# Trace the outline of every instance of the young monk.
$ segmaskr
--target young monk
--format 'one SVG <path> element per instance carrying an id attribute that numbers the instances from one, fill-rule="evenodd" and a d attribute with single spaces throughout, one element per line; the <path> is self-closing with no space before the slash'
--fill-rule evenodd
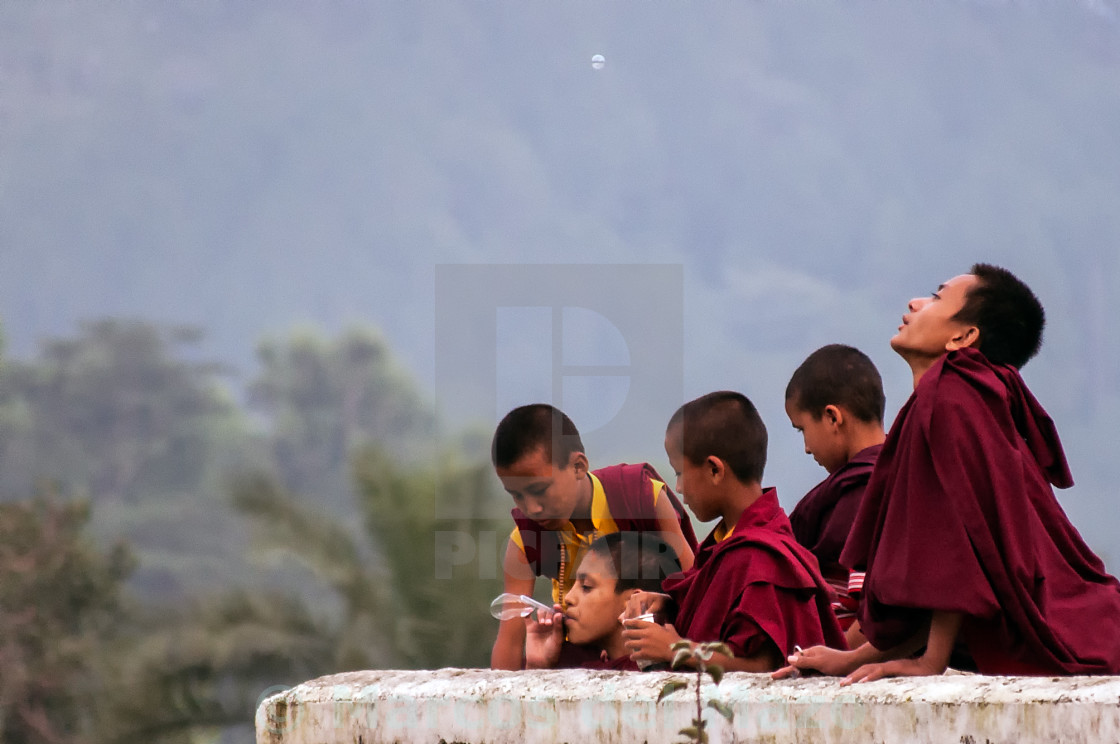
<path id="1" fill-rule="evenodd" d="M 1051 486 L 1068 487 L 1073 483 L 1054 425 L 1017 372 L 1040 348 L 1045 311 L 1031 290 L 1007 270 L 979 263 L 969 273 L 948 280 L 929 297 L 912 300 L 891 345 L 910 366 L 916 388 L 889 432 L 841 559 L 846 565 L 868 571 L 858 618 L 869 642 L 850 652 L 814 648 L 790 657 L 790 665 L 845 676 L 845 684 L 893 676 L 941 674 L 955 640 L 960 637 L 981 673 L 1031 675 L 1120 674 L 1120 585 L 1087 547 L 1058 504 Z"/>
<path id="2" fill-rule="evenodd" d="M 700 521 L 721 520 L 699 548 L 694 566 L 667 578 L 661 586 L 677 607 L 675 623 L 664 625 L 626 618 L 623 636 L 633 659 L 660 662 L 672 660 L 671 646 L 683 636 L 694 642 L 722 641 L 732 649 L 734 659 L 718 653 L 713 659 L 728 671 L 773 671 L 797 645 L 823 644 L 846 649 L 843 634 L 831 610 L 831 594 L 811 553 L 796 542 L 774 489 L 760 486 L 766 458 L 767 432 L 756 409 L 746 397 L 736 392 L 715 392 L 685 404 L 672 417 L 665 437 L 665 449 L 677 477 L 677 491 Z M 652 608 L 664 609 L 664 595 L 634 594 L 627 610 L 630 617 Z"/>
<path id="3" fill-rule="evenodd" d="M 553 601 L 563 608 L 588 545 L 598 536 L 615 532 L 656 532 L 672 547 L 684 568 L 692 565 L 696 542 L 692 527 L 678 499 L 649 464 L 617 465 L 591 471 L 578 430 L 566 415 L 551 405 L 535 404 L 512 409 L 499 423 L 492 442 L 492 458 L 498 477 L 516 505 L 512 512 L 515 523 L 503 560 L 505 592 L 532 595 L 536 577 L 545 576 L 551 581 Z M 522 669 L 524 662 L 525 624 L 519 617 L 501 622 L 490 661 L 496 669 Z"/>
<path id="4" fill-rule="evenodd" d="M 785 390 L 785 409 L 792 425 L 803 437 L 805 449 L 830 475 L 804 496 L 789 515 L 794 537 L 818 559 L 823 576 L 836 593 L 833 608 L 851 648 L 864 642 L 855 614 L 865 574 L 846 569 L 840 562 L 840 556 L 885 437 L 883 422 L 885 399 L 881 378 L 874 364 L 865 354 L 850 346 L 833 344 L 821 348 L 809 355 L 793 374 Z"/>
<path id="5" fill-rule="evenodd" d="M 526 668 L 580 667 L 594 669 L 638 670 L 623 642 L 620 618 L 631 595 L 638 590 L 658 592 L 663 578 L 681 569 L 673 549 L 654 533 L 615 532 L 598 538 L 591 543 L 576 573 L 575 583 L 567 595 L 567 609 L 536 620 L 532 615 L 524 619 L 527 629 Z M 583 646 L 594 651 L 590 654 L 562 653 L 573 646 Z M 563 643 L 565 632 L 569 643 Z"/>

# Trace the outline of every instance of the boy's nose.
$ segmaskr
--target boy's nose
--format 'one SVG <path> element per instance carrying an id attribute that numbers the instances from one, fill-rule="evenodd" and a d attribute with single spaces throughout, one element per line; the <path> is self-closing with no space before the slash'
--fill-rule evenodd
<path id="1" fill-rule="evenodd" d="M 911 312 L 915 312 L 921 308 L 925 304 L 926 298 L 912 298 L 908 304 L 908 308 Z"/>

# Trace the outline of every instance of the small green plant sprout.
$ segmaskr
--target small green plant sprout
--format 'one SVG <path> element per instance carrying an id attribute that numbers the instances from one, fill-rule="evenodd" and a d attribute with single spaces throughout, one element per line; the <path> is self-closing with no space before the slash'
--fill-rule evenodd
<path id="1" fill-rule="evenodd" d="M 671 648 L 674 652 L 671 668 L 676 669 L 688 663 L 696 667 L 696 715 L 691 725 L 680 730 L 686 741 L 698 744 L 708 744 L 707 722 L 703 717 L 704 708 L 701 698 L 701 687 L 703 675 L 708 674 L 717 687 L 721 681 L 724 673 L 722 666 L 709 662 L 716 652 L 732 658 L 733 654 L 727 645 L 721 642 L 709 642 L 697 644 L 684 639 L 673 644 Z M 688 681 L 681 679 L 673 679 L 665 683 L 658 697 L 658 703 L 674 692 L 688 687 Z M 729 706 L 716 699 L 709 699 L 706 706 L 716 711 L 730 722 L 734 719 L 734 713 Z"/>

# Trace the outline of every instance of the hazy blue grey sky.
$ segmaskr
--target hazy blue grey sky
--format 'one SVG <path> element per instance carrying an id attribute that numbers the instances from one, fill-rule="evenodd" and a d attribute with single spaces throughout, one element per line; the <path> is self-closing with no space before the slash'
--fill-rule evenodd
<path id="1" fill-rule="evenodd" d="M 0 314 L 11 354 L 28 355 L 39 337 L 72 333 L 78 319 L 120 314 L 199 325 L 207 332 L 207 352 L 252 374 L 254 343 L 298 324 L 377 324 L 429 394 L 437 398 L 436 267 L 464 264 L 579 264 L 590 277 L 602 263 L 679 266 L 678 296 L 647 295 L 648 309 L 679 307 L 681 338 L 647 328 L 626 344 L 663 345 L 680 394 L 641 402 L 650 414 L 632 429 L 599 444 L 601 457 L 645 457 L 665 468 L 657 424 L 684 399 L 717 388 L 740 388 L 758 402 L 772 433 L 770 476 L 788 506 L 822 475 L 787 424 L 780 401 L 788 375 L 806 354 L 824 343 L 847 342 L 866 350 L 883 372 L 891 415 L 908 394 L 908 372 L 886 345 L 908 301 L 979 260 L 1006 264 L 1041 294 L 1051 318 L 1047 347 L 1024 373 L 1065 437 L 1078 486 L 1062 500 L 1095 547 L 1119 556 L 1111 473 L 1120 404 L 1120 294 L 1120 34 L 1114 2 L 759 3 L 579 2 L 552 3 L 0 3 Z M 458 361 L 466 370 L 501 359 L 502 401 L 534 396 L 553 385 L 535 348 L 545 324 L 505 311 L 502 337 Z M 579 393 L 588 416 L 608 410 L 621 394 L 617 375 Z M 608 356 L 621 347 L 600 327 L 601 339 L 582 352 Z M 571 309 L 565 332 L 597 322 Z"/>

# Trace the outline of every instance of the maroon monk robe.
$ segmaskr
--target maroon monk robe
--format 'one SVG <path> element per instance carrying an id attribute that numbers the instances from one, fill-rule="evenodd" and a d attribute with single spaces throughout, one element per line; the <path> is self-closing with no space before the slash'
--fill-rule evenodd
<path id="1" fill-rule="evenodd" d="M 629 657 L 624 655 L 613 660 L 601 658 L 582 663 L 579 668 L 594 670 L 637 671 L 641 671 L 636 662 L 632 661 Z"/>
<path id="2" fill-rule="evenodd" d="M 918 632 L 934 610 L 965 614 L 960 635 L 983 674 L 1120 674 L 1120 586 L 1083 541 L 1058 504 L 1050 484 L 1067 488 L 1073 482 L 1054 425 L 1013 367 L 993 365 L 977 350 L 966 349 L 947 354 L 925 373 L 891 428 L 841 559 L 848 567 L 868 570 L 860 612 L 861 629 L 877 649 L 889 649 Z"/>
<path id="3" fill-rule="evenodd" d="M 598 648 L 590 645 L 580 645 L 564 642 L 561 646 L 560 655 L 554 668 L 579 668 L 599 670 L 641 671 L 636 663 L 625 654 L 613 660 L 605 658 L 605 652 Z"/>
<path id="4" fill-rule="evenodd" d="M 839 565 L 839 559 L 882 445 L 874 445 L 860 451 L 841 467 L 812 489 L 802 498 L 789 515 L 792 531 L 798 542 L 810 550 L 819 561 L 823 570 L 830 566 Z"/>
<path id="5" fill-rule="evenodd" d="M 701 543 L 693 568 L 665 578 L 662 588 L 675 599 L 679 609 L 674 626 L 683 637 L 697 642 L 724 641 L 738 657 L 754 656 L 769 640 L 783 656 L 793 652 L 795 646 L 825 645 L 842 649 L 848 648 L 830 606 L 831 594 L 811 553 L 795 541 L 788 519 L 778 503 L 775 489 L 766 489 L 761 497 L 743 512 L 730 535 L 717 543 L 713 532 Z"/>
<path id="6" fill-rule="evenodd" d="M 601 659 L 596 662 L 589 662 L 582 665 L 583 669 L 598 670 L 635 671 L 641 671 L 637 664 L 627 656 L 623 656 L 612 660 L 605 660 Z"/>
<path id="7" fill-rule="evenodd" d="M 809 549 L 818 560 L 822 574 L 838 596 L 834 609 L 842 629 L 846 631 L 855 622 L 858 600 L 850 594 L 849 571 L 841 564 L 839 559 L 882 445 L 877 444 L 863 449 L 806 494 L 795 507 L 789 516 L 793 534 L 799 543 Z"/>

